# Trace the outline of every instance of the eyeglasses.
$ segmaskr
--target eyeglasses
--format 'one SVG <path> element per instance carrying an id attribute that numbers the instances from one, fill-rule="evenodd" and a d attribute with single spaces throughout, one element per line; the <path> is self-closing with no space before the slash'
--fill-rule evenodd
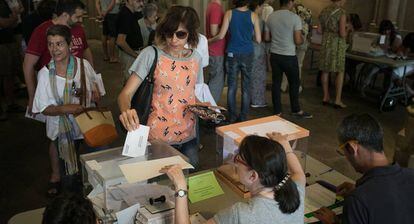
<path id="1" fill-rule="evenodd" d="M 344 150 L 347 145 L 352 142 L 357 144 L 359 142 L 355 140 L 350 140 L 340 145 L 336 151 L 338 151 L 336 152 L 342 156 L 345 156 L 345 150 Z"/>
<path id="2" fill-rule="evenodd" d="M 175 33 L 175 36 L 179 39 L 183 39 L 187 38 L 188 34 L 188 32 L 182 31 L 175 31 L 177 32 L 170 33 L 166 33 L 166 37 L 169 38 L 173 38 L 173 37 Z"/>
<path id="3" fill-rule="evenodd" d="M 240 163 L 241 164 L 245 166 L 250 168 L 250 166 L 241 158 L 240 154 L 236 154 L 233 159 L 234 164 Z"/>

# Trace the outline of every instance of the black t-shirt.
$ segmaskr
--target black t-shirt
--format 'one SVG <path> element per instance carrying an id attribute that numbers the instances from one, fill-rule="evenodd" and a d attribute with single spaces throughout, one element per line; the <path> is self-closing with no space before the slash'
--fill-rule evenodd
<path id="1" fill-rule="evenodd" d="M 343 224 L 414 224 L 414 169 L 402 168 L 398 165 L 389 165 L 391 166 L 377 167 L 372 169 L 365 173 L 363 177 L 358 180 L 356 184 L 356 188 L 350 195 L 345 198 L 345 202 L 343 214 Z"/>
<path id="2" fill-rule="evenodd" d="M 129 46 L 134 50 L 138 50 L 143 47 L 143 40 L 141 34 L 140 28 L 138 22 L 139 19 L 143 17 L 142 13 L 140 12 L 133 13 L 125 6 L 123 6 L 120 10 L 117 21 L 117 33 L 120 34 L 126 34 L 126 41 Z"/>
<path id="3" fill-rule="evenodd" d="M 14 42 L 14 37 L 13 28 L 1 28 L 0 31 L 0 44 L 3 44 L 10 43 Z M 0 0 L 0 18 L 9 18 L 11 13 L 12 13 L 8 5 L 4 0 Z"/>

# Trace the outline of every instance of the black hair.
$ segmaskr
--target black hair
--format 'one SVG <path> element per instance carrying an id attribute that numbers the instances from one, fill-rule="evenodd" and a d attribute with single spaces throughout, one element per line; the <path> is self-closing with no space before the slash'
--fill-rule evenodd
<path id="1" fill-rule="evenodd" d="M 349 16 L 350 23 L 351 23 L 355 31 L 357 31 L 361 29 L 362 27 L 362 25 L 359 15 L 354 13 L 350 13 Z"/>
<path id="2" fill-rule="evenodd" d="M 51 25 L 53 26 L 49 27 L 46 34 L 48 34 L 45 36 L 60 36 L 64 38 L 68 45 L 70 45 L 71 41 L 71 35 L 70 28 L 64 25 Z"/>
<path id="3" fill-rule="evenodd" d="M 375 118 L 368 114 L 365 113 L 360 115 L 352 114 L 344 118 L 340 124 L 337 131 L 339 143 L 343 144 L 351 140 L 355 140 L 356 141 L 367 149 L 371 151 L 380 152 L 384 152 L 383 145 L 383 130 L 379 123 Z"/>
<path id="4" fill-rule="evenodd" d="M 387 30 L 390 30 L 390 44 L 392 45 L 397 35 L 397 32 L 395 27 L 393 23 L 389 20 L 382 20 L 379 26 L 379 33 L 381 34 L 385 34 Z"/>
<path id="5" fill-rule="evenodd" d="M 252 1 L 248 0 L 233 0 L 232 2 L 235 8 L 242 7 L 246 6 L 247 5 Z"/>
<path id="6" fill-rule="evenodd" d="M 64 193 L 64 194 L 57 196 L 46 208 L 43 214 L 42 224 L 96 224 L 97 218 L 94 212 L 92 202 L 79 194 L 69 193 Z"/>
<path id="7" fill-rule="evenodd" d="M 258 7 L 264 4 L 264 0 L 251 0 L 249 5 L 249 9 L 254 12 L 257 8 Z"/>
<path id="8" fill-rule="evenodd" d="M 57 16 L 59 16 L 66 12 L 67 13 L 70 15 L 76 14 L 75 13 L 76 9 L 85 9 L 85 5 L 79 0 L 57 0 L 57 2 L 55 12 Z"/>
<path id="9" fill-rule="evenodd" d="M 403 41 L 403 43 L 402 43 L 405 48 L 410 49 L 410 52 L 413 53 L 414 53 L 414 32 L 409 32 L 411 33 L 408 33 L 405 37 Z"/>
<path id="10" fill-rule="evenodd" d="M 191 7 L 174 5 L 167 12 L 165 17 L 161 21 L 158 25 L 156 29 L 155 42 L 159 45 L 165 45 L 166 39 L 168 34 L 174 33 L 178 28 L 181 23 L 188 31 L 188 37 L 187 42 L 191 48 L 195 48 L 197 45 L 199 40 L 198 35 L 197 29 L 199 28 L 200 24 L 199 18 L 196 11 Z"/>
<path id="11" fill-rule="evenodd" d="M 280 0 L 280 5 L 281 7 L 284 6 L 288 5 L 289 3 L 290 2 L 294 0 Z"/>
<path id="12" fill-rule="evenodd" d="M 295 183 L 289 178 L 285 179 L 288 174 L 287 160 L 283 146 L 276 142 L 264 137 L 253 135 L 251 135 L 244 138 L 241 143 L 239 148 L 240 150 L 240 155 L 249 166 L 258 173 L 261 184 L 265 187 L 270 187 L 274 189 L 274 198 L 279 204 L 279 208 L 283 213 L 288 214 L 295 212 L 299 207 L 300 204 L 299 193 Z M 281 184 L 283 180 L 287 181 L 283 184 Z"/>
<path id="13" fill-rule="evenodd" d="M 42 0 L 38 5 L 36 10 L 41 18 L 44 20 L 48 20 L 52 18 L 54 12 L 56 7 L 56 1 L 54 0 Z"/>

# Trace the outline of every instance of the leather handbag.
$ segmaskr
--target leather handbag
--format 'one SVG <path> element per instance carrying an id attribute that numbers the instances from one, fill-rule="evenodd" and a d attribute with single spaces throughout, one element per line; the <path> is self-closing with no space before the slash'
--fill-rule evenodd
<path id="1" fill-rule="evenodd" d="M 75 116 L 76 123 L 77 123 L 84 138 L 86 144 L 91 147 L 98 147 L 107 145 L 111 143 L 116 140 L 118 136 L 112 114 L 110 110 L 104 107 L 91 107 L 83 109 L 85 110 Z M 87 93 L 85 73 L 83 59 L 81 59 L 81 89 L 80 102 L 82 106 L 86 107 L 86 97 Z"/>
<path id="2" fill-rule="evenodd" d="M 156 66 L 158 57 L 158 53 L 156 47 L 152 46 L 155 52 L 155 56 L 151 67 L 149 72 L 146 77 L 142 82 L 132 98 L 131 103 L 131 109 L 135 109 L 137 113 L 139 120 L 140 124 L 145 125 L 147 124 L 148 118 L 151 111 L 152 96 L 154 87 L 154 73 Z"/>

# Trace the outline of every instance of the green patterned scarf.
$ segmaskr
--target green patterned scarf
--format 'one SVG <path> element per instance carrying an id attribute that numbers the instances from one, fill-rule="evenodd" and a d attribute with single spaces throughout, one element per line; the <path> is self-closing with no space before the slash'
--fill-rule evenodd
<path id="1" fill-rule="evenodd" d="M 72 175 L 78 172 L 77 158 L 75 146 L 74 141 L 74 130 L 71 122 L 69 119 L 69 114 L 64 114 L 59 116 L 58 146 L 58 150 L 59 158 L 63 159 L 65 164 L 65 173 L 68 175 Z M 69 62 L 67 67 L 65 79 L 66 79 L 63 95 L 63 99 L 59 97 L 56 82 L 56 68 L 53 59 L 51 61 L 48 66 L 49 66 L 49 78 L 52 91 L 55 99 L 59 106 L 67 104 L 71 104 L 71 86 L 69 81 L 73 81 L 74 75 L 75 60 L 72 54 L 69 58 Z"/>

